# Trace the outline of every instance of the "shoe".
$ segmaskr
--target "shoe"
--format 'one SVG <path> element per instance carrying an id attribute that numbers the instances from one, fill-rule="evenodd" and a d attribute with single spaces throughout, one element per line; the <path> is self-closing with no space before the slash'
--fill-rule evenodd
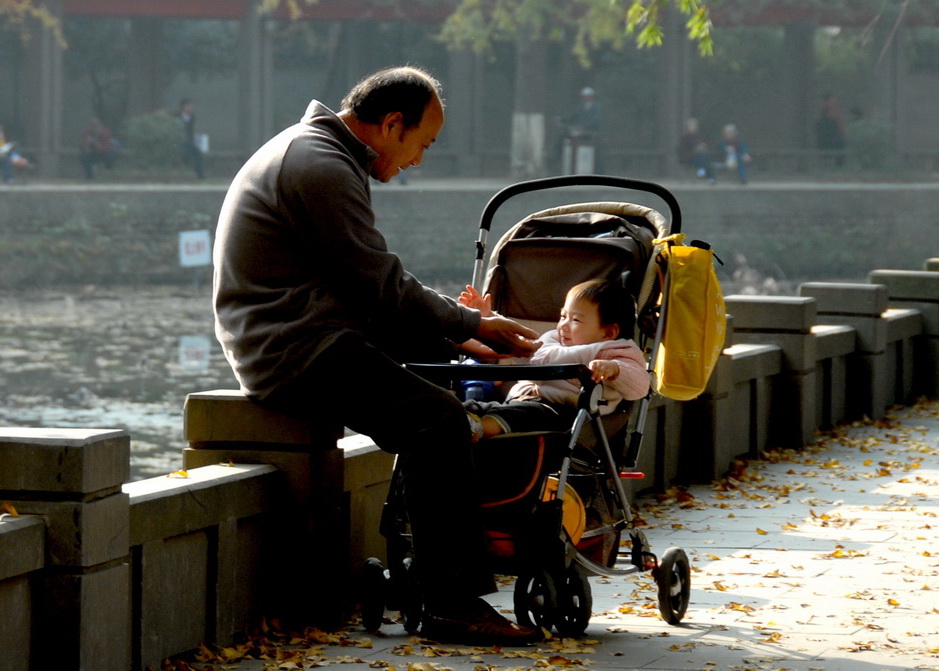
<path id="1" fill-rule="evenodd" d="M 472 646 L 522 646 L 544 640 L 541 632 L 512 622 L 498 613 L 482 599 L 477 599 L 467 610 L 457 614 L 434 614 L 425 612 L 421 631 L 422 637 L 441 643 L 451 643 Z"/>

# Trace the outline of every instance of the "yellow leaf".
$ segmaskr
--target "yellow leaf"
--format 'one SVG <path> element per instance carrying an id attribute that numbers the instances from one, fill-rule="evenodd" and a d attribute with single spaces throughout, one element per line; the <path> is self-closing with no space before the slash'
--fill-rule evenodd
<path id="1" fill-rule="evenodd" d="M 757 528 L 756 531 L 758 534 L 763 535 L 767 535 L 768 532 L 760 528 Z"/>
<path id="2" fill-rule="evenodd" d="M 900 602 L 895 599 L 891 598 L 892 599 L 888 599 L 888 604 L 892 606 L 899 606 Z"/>
<path id="3" fill-rule="evenodd" d="M 174 471 L 168 474 L 166 477 L 171 478 L 180 478 L 184 479 L 189 477 L 188 475 L 188 471 L 184 470 L 177 470 L 179 471 Z"/>
<path id="4" fill-rule="evenodd" d="M 754 612 L 754 608 L 748 605 L 737 603 L 739 602 L 732 602 L 727 606 L 732 610 L 748 613 Z"/>
<path id="5" fill-rule="evenodd" d="M 197 650 L 195 656 L 197 660 L 204 662 L 214 661 L 216 657 L 215 653 L 210 650 L 204 643 L 200 643 Z"/>
<path id="6" fill-rule="evenodd" d="M 14 517 L 18 517 L 19 515 L 14 506 L 9 502 L 3 502 L 0 506 L 0 514 L 8 514 Z"/>

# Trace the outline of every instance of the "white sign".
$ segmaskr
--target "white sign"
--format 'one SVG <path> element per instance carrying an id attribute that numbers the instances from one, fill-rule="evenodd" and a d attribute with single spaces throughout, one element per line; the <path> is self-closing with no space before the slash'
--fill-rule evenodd
<path id="1" fill-rule="evenodd" d="M 179 251 L 180 265 L 184 267 L 194 267 L 212 264 L 212 252 L 211 235 L 209 230 L 197 230 L 179 232 Z"/>
<path id="2" fill-rule="evenodd" d="M 204 370 L 208 368 L 210 355 L 211 343 L 210 338 L 206 336 L 181 336 L 179 339 L 179 366 L 186 370 Z"/>

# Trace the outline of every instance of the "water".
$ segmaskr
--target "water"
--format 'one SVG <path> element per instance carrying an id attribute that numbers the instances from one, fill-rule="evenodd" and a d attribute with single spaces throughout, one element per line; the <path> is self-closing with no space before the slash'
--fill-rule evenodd
<path id="1" fill-rule="evenodd" d="M 133 481 L 180 469 L 183 440 L 182 408 L 187 392 L 237 386 L 213 336 L 211 304 L 207 289 L 171 287 L 77 287 L 0 293 L 0 425 L 44 427 L 121 428 L 131 435 L 131 472 Z M 207 357 L 201 358 L 199 349 L 180 349 L 180 343 L 194 342 L 208 346 Z"/>
<path id="2" fill-rule="evenodd" d="M 182 467 L 184 399 L 189 392 L 238 387 L 215 339 L 208 287 L 102 287 L 86 286 L 0 293 L 0 425 L 28 427 L 87 428 L 121 428 L 131 436 L 131 480 L 168 474 Z M 796 282 L 768 289 L 761 275 L 744 283 L 732 282 L 724 287 L 725 293 L 794 293 Z M 456 295 L 463 285 L 440 286 L 445 293 Z M 201 356 L 200 342 L 208 348 L 206 357 Z"/>

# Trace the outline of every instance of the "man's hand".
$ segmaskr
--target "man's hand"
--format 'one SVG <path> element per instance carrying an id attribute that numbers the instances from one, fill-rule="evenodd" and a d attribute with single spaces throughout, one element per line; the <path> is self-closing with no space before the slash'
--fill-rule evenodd
<path id="1" fill-rule="evenodd" d="M 516 356 L 527 357 L 534 353 L 540 346 L 539 336 L 537 332 L 510 319 L 497 315 L 482 318 L 476 333 L 480 340 L 491 346 L 496 352 Z"/>
<path id="2" fill-rule="evenodd" d="M 472 338 L 459 345 L 461 351 L 477 361 L 485 363 L 489 363 L 498 362 L 499 360 L 509 358 L 508 354 L 501 354 L 479 340 Z"/>

